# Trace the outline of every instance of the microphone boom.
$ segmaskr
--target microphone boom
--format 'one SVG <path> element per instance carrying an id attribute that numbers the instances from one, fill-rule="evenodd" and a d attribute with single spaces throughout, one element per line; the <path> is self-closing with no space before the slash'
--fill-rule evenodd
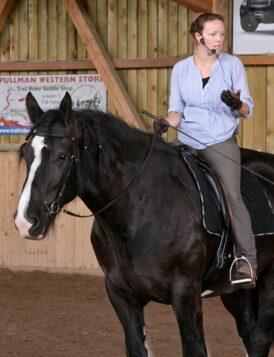
<path id="1" fill-rule="evenodd" d="M 217 50 L 216 52 L 216 49 L 211 49 L 206 46 L 204 38 L 202 38 L 201 37 L 200 42 L 211 54 L 216 54 Z"/>

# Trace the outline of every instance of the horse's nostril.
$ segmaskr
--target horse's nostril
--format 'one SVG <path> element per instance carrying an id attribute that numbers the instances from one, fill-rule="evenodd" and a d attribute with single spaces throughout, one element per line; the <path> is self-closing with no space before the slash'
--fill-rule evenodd
<path id="1" fill-rule="evenodd" d="M 38 221 L 37 217 L 33 216 L 29 217 L 29 220 L 32 225 L 32 228 L 36 227 L 38 223 Z"/>

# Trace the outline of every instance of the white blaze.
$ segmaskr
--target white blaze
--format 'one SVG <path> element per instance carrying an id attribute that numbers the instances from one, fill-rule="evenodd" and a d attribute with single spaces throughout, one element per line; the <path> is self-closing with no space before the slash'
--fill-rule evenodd
<path id="1" fill-rule="evenodd" d="M 39 136 L 35 136 L 31 143 L 34 151 L 34 159 L 31 166 L 29 173 L 28 178 L 23 191 L 21 195 L 17 211 L 17 215 L 15 220 L 15 224 L 19 231 L 22 237 L 28 237 L 28 232 L 32 225 L 29 221 L 26 220 L 25 215 L 27 209 L 29 204 L 31 192 L 32 183 L 34 179 L 37 170 L 41 163 L 42 155 L 42 150 L 45 145 L 44 137 Z"/>

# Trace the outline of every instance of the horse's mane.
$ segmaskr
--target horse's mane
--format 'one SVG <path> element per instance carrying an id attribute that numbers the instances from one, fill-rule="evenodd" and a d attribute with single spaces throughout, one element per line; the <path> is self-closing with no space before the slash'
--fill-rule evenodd
<path id="1" fill-rule="evenodd" d="M 136 139 L 140 142 L 141 141 L 147 141 L 151 136 L 151 135 L 129 125 L 119 117 L 114 115 L 110 113 L 106 113 L 101 111 L 85 110 L 79 111 L 73 111 L 73 115 L 85 126 L 97 130 L 97 135 L 100 135 L 100 131 L 106 131 L 112 135 L 117 135 L 122 138 L 125 138 L 129 141 L 135 141 Z"/>
<path id="2" fill-rule="evenodd" d="M 88 137 L 93 133 L 97 140 L 98 144 L 102 143 L 103 139 L 107 136 L 120 140 L 124 140 L 131 143 L 136 142 L 140 145 L 144 144 L 148 145 L 151 139 L 152 134 L 141 131 L 141 130 L 131 126 L 124 121 L 118 116 L 100 111 L 88 110 L 85 109 L 81 110 L 72 110 L 72 118 L 80 123 L 82 134 L 88 142 Z M 51 129 L 57 121 L 64 123 L 64 120 L 57 109 L 52 109 L 45 112 L 32 127 L 26 138 L 26 142 L 31 139 L 33 135 L 41 133 L 47 137 L 47 136 L 51 134 Z M 24 142 L 19 149 L 19 160 L 22 161 Z"/>

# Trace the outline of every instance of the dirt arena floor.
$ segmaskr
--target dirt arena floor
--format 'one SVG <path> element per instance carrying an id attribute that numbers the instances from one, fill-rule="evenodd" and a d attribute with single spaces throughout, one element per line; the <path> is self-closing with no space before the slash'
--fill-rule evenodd
<path id="1" fill-rule="evenodd" d="M 0 269 L 0 356 L 33 357 L 121 357 L 125 356 L 123 336 L 122 330 L 105 293 L 103 278 L 75 274 L 71 275 L 47 273 L 38 271 L 30 272 L 12 272 L 6 269 Z M 205 331 L 207 344 L 211 357 L 238 357 L 245 356 L 240 340 L 237 335 L 234 322 L 217 298 L 204 300 L 204 309 Z M 178 330 L 174 316 L 169 306 L 151 303 L 146 307 L 145 314 L 149 344 L 154 357 L 173 357 L 181 356 L 181 350 Z M 274 350 L 270 356 L 274 357 Z"/>

